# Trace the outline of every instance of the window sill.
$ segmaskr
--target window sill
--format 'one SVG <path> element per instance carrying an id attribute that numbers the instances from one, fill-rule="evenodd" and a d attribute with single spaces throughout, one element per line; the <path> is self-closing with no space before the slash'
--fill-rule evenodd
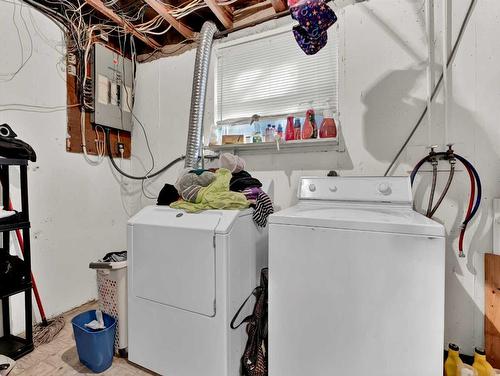
<path id="1" fill-rule="evenodd" d="M 264 153 L 269 154 L 275 153 L 312 152 L 320 152 L 343 151 L 338 138 L 332 138 L 328 139 L 321 139 L 299 140 L 289 141 L 284 143 L 280 143 L 278 148 L 276 142 L 258 143 L 239 144 L 209 145 L 205 149 L 215 152 L 230 152 L 234 154 L 239 154 L 243 153 L 248 154 L 260 154 Z"/>

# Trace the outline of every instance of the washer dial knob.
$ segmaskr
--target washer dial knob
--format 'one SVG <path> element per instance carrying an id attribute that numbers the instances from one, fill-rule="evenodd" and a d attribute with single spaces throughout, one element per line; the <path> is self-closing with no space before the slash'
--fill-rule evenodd
<path id="1" fill-rule="evenodd" d="M 380 183 L 377 188 L 379 193 L 386 196 L 391 194 L 392 192 L 392 190 L 389 184 L 385 183 Z"/>

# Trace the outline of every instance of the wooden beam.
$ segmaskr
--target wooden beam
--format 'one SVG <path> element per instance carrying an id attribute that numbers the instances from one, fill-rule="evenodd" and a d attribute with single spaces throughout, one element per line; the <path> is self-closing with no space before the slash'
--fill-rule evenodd
<path id="1" fill-rule="evenodd" d="M 129 22 L 123 19 L 111 9 L 107 8 L 101 0 L 85 0 L 86 3 L 107 17 L 118 25 L 122 27 L 126 32 L 130 33 L 142 41 L 150 47 L 156 49 L 162 46 L 154 40 L 137 31 L 133 25 Z"/>
<path id="2" fill-rule="evenodd" d="M 195 32 L 189 27 L 180 21 L 176 19 L 169 12 L 169 7 L 165 4 L 158 0 L 145 0 L 146 3 L 152 8 L 166 21 L 175 29 L 182 35 L 187 39 L 195 39 Z"/>
<path id="3" fill-rule="evenodd" d="M 232 14 L 228 11 L 226 7 L 219 5 L 216 0 L 204 0 L 207 5 L 216 16 L 226 29 L 228 29 L 232 28 L 233 24 L 233 18 Z"/>
<path id="4" fill-rule="evenodd" d="M 288 8 L 287 5 L 287 1 L 285 0 L 271 0 L 272 5 L 276 13 L 278 13 L 284 11 Z"/>
<path id="5" fill-rule="evenodd" d="M 255 22 L 260 23 L 262 19 L 275 18 L 282 13 L 290 14 L 288 10 L 284 12 L 276 13 L 270 1 L 266 1 L 235 11 L 233 15 L 234 23 L 233 29 L 239 27 L 243 25 L 247 25 L 251 24 Z"/>
<path id="6" fill-rule="evenodd" d="M 500 255 L 492 254 L 485 254 L 485 285 L 484 289 L 485 293 L 485 321 L 484 325 L 485 335 L 485 347 L 488 359 L 492 366 L 499 368 L 500 366 Z"/>

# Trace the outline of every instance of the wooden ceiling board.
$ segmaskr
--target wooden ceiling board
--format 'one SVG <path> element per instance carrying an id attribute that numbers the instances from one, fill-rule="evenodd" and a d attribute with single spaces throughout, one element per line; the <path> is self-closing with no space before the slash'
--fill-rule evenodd
<path id="1" fill-rule="evenodd" d="M 146 0 L 119 0 L 113 3 L 107 0 L 84 0 L 87 5 L 82 8 L 86 22 L 93 25 L 102 23 L 118 25 L 136 38 L 137 53 L 149 60 L 148 56 L 164 56 L 184 48 L 186 44 L 194 43 L 198 33 L 205 21 L 211 21 L 215 22 L 220 31 L 226 34 L 236 28 L 240 29 L 246 25 L 253 25 L 264 19 L 268 19 L 273 14 L 281 14 L 287 10 L 286 0 Z M 64 15 L 64 3 L 56 3 L 52 0 L 24 0 L 30 3 L 40 4 L 51 9 Z M 146 33 L 137 28 L 142 24 L 152 20 L 159 15 L 165 20 L 162 24 Z M 191 5 L 197 9 L 180 17 L 174 17 L 174 10 L 181 8 L 189 9 Z M 76 0 L 68 0 L 78 7 L 80 3 Z M 167 32 L 163 33 L 169 26 L 172 26 Z M 129 17 L 137 15 L 136 20 Z"/>

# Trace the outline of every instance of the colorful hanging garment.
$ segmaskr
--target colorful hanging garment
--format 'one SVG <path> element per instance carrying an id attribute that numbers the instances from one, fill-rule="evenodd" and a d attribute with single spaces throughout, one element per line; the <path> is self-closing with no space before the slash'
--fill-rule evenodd
<path id="1" fill-rule="evenodd" d="M 293 34 L 299 46 L 307 55 L 311 55 L 315 54 L 323 48 L 327 42 L 327 30 L 337 21 L 337 17 L 333 10 L 322 0 L 287 0 L 289 5 L 292 18 L 298 21 L 299 24 L 293 27 Z"/>

